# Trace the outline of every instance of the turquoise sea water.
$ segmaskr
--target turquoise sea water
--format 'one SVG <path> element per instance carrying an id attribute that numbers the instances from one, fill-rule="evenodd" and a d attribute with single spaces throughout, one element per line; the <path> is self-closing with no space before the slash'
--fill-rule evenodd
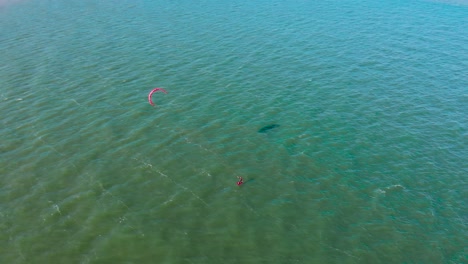
<path id="1" fill-rule="evenodd" d="M 468 263 L 468 1 L 370 1 L 366 0 L 284 1 L 279 0 L 229 1 L 130 1 L 27 0 L 0 2 L 0 263 L 416 263 Z M 157 93 L 152 98 L 158 107 L 150 107 L 146 96 L 153 87 L 164 87 L 169 94 Z M 257 130 L 274 123 L 280 126 L 260 134 Z M 237 175 L 243 176 L 246 184 L 236 187 Z"/>

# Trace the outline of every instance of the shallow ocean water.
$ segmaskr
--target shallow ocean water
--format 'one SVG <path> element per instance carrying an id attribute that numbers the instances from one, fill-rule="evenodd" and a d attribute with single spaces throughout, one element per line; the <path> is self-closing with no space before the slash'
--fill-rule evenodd
<path id="1" fill-rule="evenodd" d="M 468 7 L 464 1 L 319 1 L 198 1 L 77 1 L 27 0 L 3 2 L 0 8 L 0 110 L 2 114 L 0 132 L 0 262 L 4 263 L 467 263 L 467 192 L 468 34 L 467 29 Z M 147 94 L 154 87 L 164 87 L 169 94 L 154 93 L 155 108 L 148 105 Z M 258 134 L 260 128 L 275 124 L 280 126 Z M 245 185 L 236 186 L 237 175 L 245 178 Z"/>

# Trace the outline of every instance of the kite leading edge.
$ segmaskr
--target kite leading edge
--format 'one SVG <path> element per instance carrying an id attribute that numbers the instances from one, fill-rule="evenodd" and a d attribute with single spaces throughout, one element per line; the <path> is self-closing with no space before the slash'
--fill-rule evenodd
<path id="1" fill-rule="evenodd" d="M 166 94 L 167 94 L 167 91 L 162 88 L 154 88 L 148 95 L 148 99 L 149 103 L 153 106 L 155 106 L 155 105 L 152 100 L 152 97 L 153 93 L 158 92 L 156 91 L 160 91 Z"/>

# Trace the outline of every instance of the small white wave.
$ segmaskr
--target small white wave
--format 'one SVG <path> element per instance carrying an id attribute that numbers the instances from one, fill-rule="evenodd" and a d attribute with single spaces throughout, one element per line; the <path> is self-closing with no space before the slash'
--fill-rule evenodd
<path id="1" fill-rule="evenodd" d="M 400 190 L 405 189 L 402 185 L 398 184 L 394 184 L 396 185 L 393 185 L 383 188 L 387 191 L 396 190 Z"/>
<path id="2" fill-rule="evenodd" d="M 377 190 L 374 190 L 375 193 L 380 194 L 384 194 L 387 192 L 379 188 L 375 189 Z"/>

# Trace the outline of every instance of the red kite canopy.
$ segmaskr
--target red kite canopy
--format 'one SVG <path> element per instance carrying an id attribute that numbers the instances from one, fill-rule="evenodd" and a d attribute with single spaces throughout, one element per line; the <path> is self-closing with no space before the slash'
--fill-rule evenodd
<path id="1" fill-rule="evenodd" d="M 167 91 L 162 88 L 154 88 L 148 95 L 148 99 L 149 103 L 153 106 L 155 106 L 155 105 L 152 101 L 152 97 L 153 93 L 158 92 L 156 91 L 160 91 L 166 94 L 167 94 Z"/>

